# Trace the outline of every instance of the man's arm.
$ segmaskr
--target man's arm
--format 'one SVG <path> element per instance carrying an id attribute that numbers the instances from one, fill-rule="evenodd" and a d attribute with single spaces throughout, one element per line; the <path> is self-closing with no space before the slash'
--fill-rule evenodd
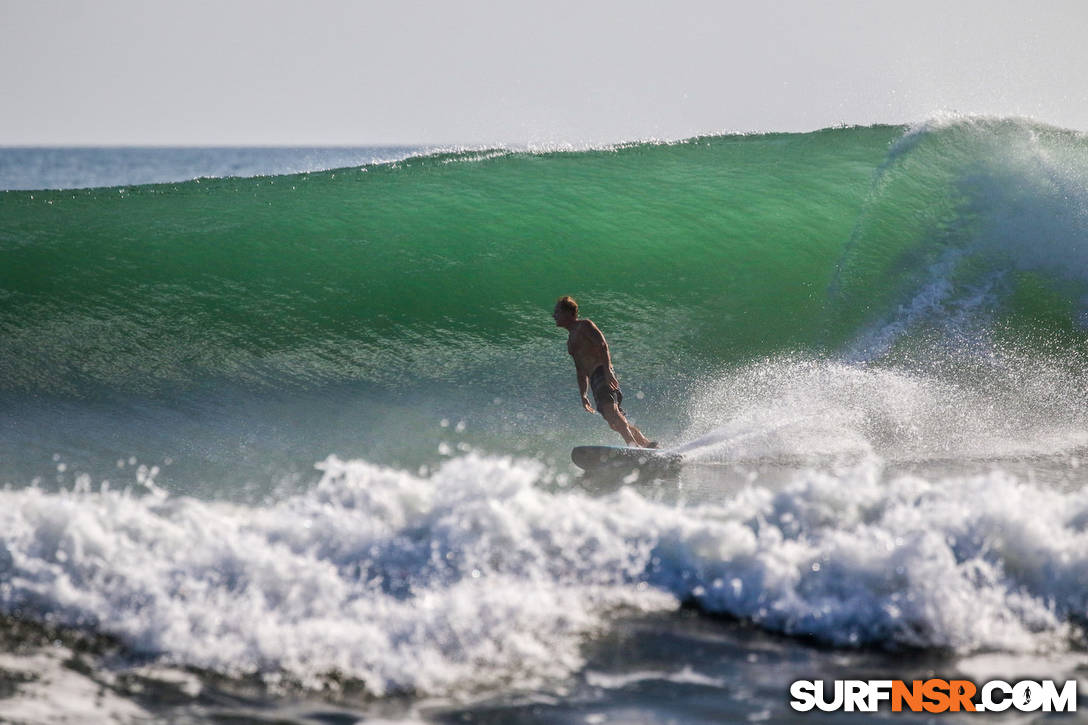
<path id="1" fill-rule="evenodd" d="M 576 361 L 576 369 L 580 393 L 583 406 L 589 413 L 594 413 L 595 411 L 589 401 L 587 393 L 589 382 L 589 376 Z"/>

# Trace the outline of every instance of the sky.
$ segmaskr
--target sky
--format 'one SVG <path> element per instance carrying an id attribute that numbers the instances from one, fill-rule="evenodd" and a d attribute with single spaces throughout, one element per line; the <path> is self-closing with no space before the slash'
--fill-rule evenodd
<path id="1" fill-rule="evenodd" d="M 738 131 L 800 131 L 845 124 L 908 123 L 947 113 L 1026 116 L 1067 128 L 1088 131 L 1088 4 L 1085 0 L 889 2 L 877 0 L 613 2 L 524 1 L 482 2 L 199 0 L 172 3 L 143 0 L 0 0 L 0 145 L 288 145 L 479 144 L 578 145 Z"/>

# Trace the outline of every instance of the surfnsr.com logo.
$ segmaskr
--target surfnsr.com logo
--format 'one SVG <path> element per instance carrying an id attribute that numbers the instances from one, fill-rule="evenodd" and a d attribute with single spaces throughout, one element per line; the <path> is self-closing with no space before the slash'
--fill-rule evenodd
<path id="1" fill-rule="evenodd" d="M 907 682 L 900 680 L 834 680 L 832 688 L 826 688 L 824 681 L 798 680 L 790 686 L 791 706 L 795 711 L 805 712 L 817 709 L 822 711 L 875 712 L 886 707 L 895 712 L 907 711 L 933 713 L 956 712 L 1003 712 L 1011 708 L 1023 712 L 1075 712 L 1077 707 L 1077 682 L 1071 679 L 1060 686 L 1051 680 L 1034 681 L 1028 680 L 1011 683 L 994 679 L 979 687 L 969 680 L 930 679 Z"/>

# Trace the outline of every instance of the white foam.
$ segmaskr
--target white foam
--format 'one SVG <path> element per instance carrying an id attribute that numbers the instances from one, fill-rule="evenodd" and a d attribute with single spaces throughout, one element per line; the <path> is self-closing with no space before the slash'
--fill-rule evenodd
<path id="1" fill-rule="evenodd" d="M 992 649 L 1021 652 L 1065 648 L 1069 620 L 1085 610 L 1088 596 L 1079 582 L 1088 565 L 1088 493 L 1064 494 L 1026 485 L 1002 473 L 934 482 L 905 476 L 883 484 L 877 471 L 861 467 L 846 477 L 811 473 L 777 494 L 755 488 L 724 511 L 733 531 L 729 536 L 687 533 L 684 538 L 706 539 L 715 549 L 714 556 L 700 559 L 697 598 L 704 607 L 748 618 L 774 630 L 809 635 L 837 644 L 869 643 L 898 646 L 945 647 L 961 651 Z M 746 498 L 750 511 L 744 526 L 736 517 Z"/>
<path id="2" fill-rule="evenodd" d="M 749 619 L 769 629 L 847 645 L 950 647 L 965 653 L 986 650 L 1013 652 L 1066 651 L 1070 622 L 1088 608 L 1082 573 L 1088 570 L 1088 493 L 1051 491 L 1001 474 L 930 481 L 908 477 L 888 480 L 872 461 L 836 476 L 807 470 L 781 491 L 752 485 L 732 498 L 681 508 L 647 500 L 628 488 L 600 499 L 533 486 L 542 471 L 536 464 L 470 455 L 450 460 L 428 478 L 362 463 L 325 460 L 322 479 L 309 493 L 255 508 L 153 494 L 140 498 L 115 492 L 47 494 L 36 489 L 0 491 L 0 609 L 97 629 L 118 636 L 134 650 L 160 655 L 160 663 L 208 668 L 228 674 L 255 672 L 324 686 L 331 671 L 363 680 L 371 691 L 445 694 L 494 687 L 536 687 L 582 668 L 582 644 L 621 611 L 669 611 L 691 598 L 707 609 Z"/>
<path id="3" fill-rule="evenodd" d="M 15 686 L 15 695 L 3 699 L 2 718 L 5 722 L 29 724 L 41 723 L 78 725 L 89 722 L 107 723 L 148 722 L 152 720 L 152 714 L 133 702 L 115 694 L 101 683 L 65 665 L 65 661 L 72 656 L 71 650 L 63 647 L 41 649 L 32 654 L 17 656 L 0 652 L 0 671 L 18 674 L 19 678 L 26 681 Z"/>
<path id="4" fill-rule="evenodd" d="M 436 692 L 511 678 L 528 686 L 567 674 L 581 665 L 580 639 L 603 627 L 604 617 L 618 608 L 658 609 L 676 606 L 672 595 L 630 586 L 644 566 L 645 550 L 628 548 L 604 502 L 548 495 L 531 487 L 540 470 L 530 464 L 467 457 L 451 461 L 427 480 L 363 463 L 325 462 L 325 476 L 312 492 L 265 508 L 249 508 L 190 499 L 136 498 L 117 493 L 48 495 L 36 489 L 2 492 L 0 568 L 10 574 L 0 588 L 4 611 L 27 610 L 120 636 L 135 650 L 163 654 L 170 661 L 232 673 L 282 671 L 311 685 L 333 670 L 363 680 L 372 691 L 409 690 Z"/>

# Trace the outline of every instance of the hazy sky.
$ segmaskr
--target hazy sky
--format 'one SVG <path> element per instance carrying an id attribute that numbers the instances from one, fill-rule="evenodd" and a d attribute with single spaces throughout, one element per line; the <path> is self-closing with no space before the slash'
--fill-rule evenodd
<path id="1" fill-rule="evenodd" d="M 233 145 L 291 144 L 490 143 L 584 144 L 652 137 L 673 138 L 714 131 L 807 130 L 839 123 L 912 122 L 943 111 L 1030 116 L 1061 126 L 1088 131 L 1088 1 L 826 1 L 802 2 L 562 2 L 347 2 L 343 0 L 168 2 L 145 0 L 50 1 L 0 0 L 0 145 L 104 144 Z"/>

